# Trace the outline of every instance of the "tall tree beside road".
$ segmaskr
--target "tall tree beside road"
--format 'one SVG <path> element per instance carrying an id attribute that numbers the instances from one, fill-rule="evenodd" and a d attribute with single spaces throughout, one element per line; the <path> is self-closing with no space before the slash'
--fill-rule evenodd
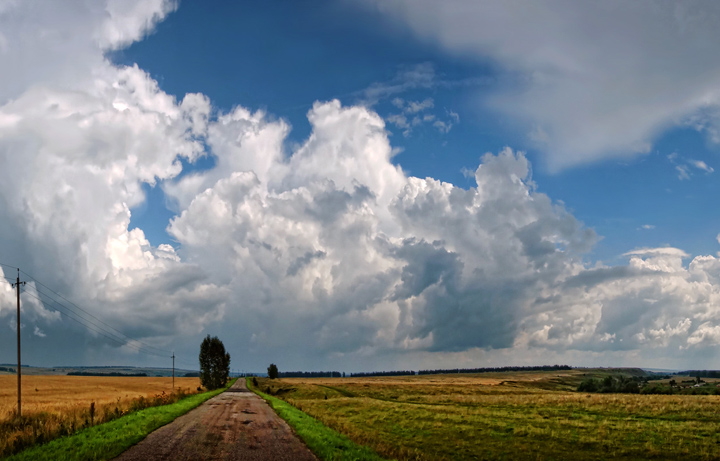
<path id="1" fill-rule="evenodd" d="M 211 337 L 209 334 L 203 341 L 200 348 L 199 360 L 200 364 L 200 377 L 201 383 L 206 389 L 211 390 L 225 386 L 229 378 L 230 355 L 226 352 L 222 341 L 217 337 Z"/>
<path id="2" fill-rule="evenodd" d="M 271 363 L 267 370 L 268 376 L 270 379 L 274 379 L 278 378 L 278 369 L 276 365 Z"/>

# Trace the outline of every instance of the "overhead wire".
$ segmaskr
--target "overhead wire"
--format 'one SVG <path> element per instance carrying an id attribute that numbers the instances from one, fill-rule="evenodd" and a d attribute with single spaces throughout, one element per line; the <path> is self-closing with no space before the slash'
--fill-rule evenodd
<path id="1" fill-rule="evenodd" d="M 48 306 L 50 307 L 60 314 L 76 322 L 90 330 L 111 340 L 118 344 L 118 345 L 131 347 L 139 352 L 160 357 L 167 357 L 163 354 L 159 354 L 136 345 L 124 338 L 120 337 L 114 336 L 109 332 L 100 328 L 93 324 L 84 323 L 81 319 L 86 320 L 70 310 L 65 306 L 58 304 L 55 300 L 51 300 L 56 304 Z M 36 299 L 48 307 L 47 301 L 26 290 L 24 294 Z M 65 309 L 69 312 L 64 312 L 60 309 Z M 80 318 L 80 319 L 73 317 L 72 314 Z"/>
<path id="2" fill-rule="evenodd" d="M 145 354 L 161 357 L 168 357 L 174 353 L 151 345 L 131 337 L 77 305 L 38 280 L 30 274 L 19 269 L 17 270 L 35 282 L 35 291 L 39 296 L 34 295 L 30 290 L 25 290 L 25 294 L 34 298 L 64 316 L 76 322 L 89 330 L 102 336 L 122 346 L 126 346 Z M 72 306 L 68 306 L 44 291 L 48 291 Z M 0 266 L 16 269 L 15 266 L 0 262 Z M 3 277 L 11 286 L 15 280 L 8 277 Z"/>
<path id="3" fill-rule="evenodd" d="M 39 285 L 73 306 L 75 308 L 83 312 L 96 321 L 116 332 L 116 333 L 130 341 L 134 341 L 141 344 L 146 348 L 155 350 L 164 354 L 172 354 L 172 351 L 164 350 L 130 337 L 121 332 L 121 331 L 98 318 L 86 310 L 78 306 L 74 303 L 50 288 L 27 273 L 21 270 L 19 271 Z M 44 293 L 47 297 L 52 299 L 48 294 Z M 61 304 L 57 300 L 53 300 L 59 304 Z M 36 286 L 36 291 L 41 292 L 39 291 Z M 98 324 L 99 329 L 101 328 Z"/>
<path id="4" fill-rule="evenodd" d="M 36 299 L 44 305 L 49 307 L 63 316 L 79 324 L 89 330 L 108 339 L 121 346 L 126 346 L 144 354 L 160 357 L 169 357 L 175 353 L 153 346 L 129 336 L 71 301 L 48 286 L 44 284 L 28 273 L 12 265 L 0 262 L 0 266 L 16 269 L 35 283 L 34 289 L 38 296 L 25 289 L 25 294 Z M 175 361 L 188 367 L 196 368 L 198 364 L 192 364 L 176 357 Z M 17 280 L 7 277 L 3 277 L 11 286 Z M 69 306 L 56 299 L 61 299 L 71 306 Z M 53 297 L 48 292 L 52 293 Z"/>
<path id="5" fill-rule="evenodd" d="M 8 267 L 14 269 L 20 269 L 17 266 L 11 265 L 4 263 L 0 262 L 0 266 Z"/>

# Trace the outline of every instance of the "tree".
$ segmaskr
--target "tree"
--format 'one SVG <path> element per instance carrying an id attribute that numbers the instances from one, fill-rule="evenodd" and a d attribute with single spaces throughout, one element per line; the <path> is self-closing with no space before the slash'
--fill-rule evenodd
<path id="1" fill-rule="evenodd" d="M 230 355 L 226 352 L 222 341 L 217 337 L 211 337 L 209 334 L 203 341 L 200 348 L 199 360 L 200 364 L 200 380 L 202 385 L 209 390 L 217 389 L 226 385 L 229 378 Z"/>
<path id="2" fill-rule="evenodd" d="M 599 384 L 597 380 L 589 378 L 582 381 L 578 387 L 578 392 L 598 392 Z"/>
<path id="3" fill-rule="evenodd" d="M 270 379 L 274 379 L 278 378 L 279 373 L 276 365 L 271 363 L 269 367 L 267 369 L 268 376 Z"/>

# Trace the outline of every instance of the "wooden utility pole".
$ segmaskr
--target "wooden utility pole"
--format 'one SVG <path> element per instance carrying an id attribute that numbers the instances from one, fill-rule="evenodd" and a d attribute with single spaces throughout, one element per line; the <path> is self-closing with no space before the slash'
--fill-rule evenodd
<path id="1" fill-rule="evenodd" d="M 17 296 L 17 395 L 18 399 L 17 408 L 17 413 L 18 419 L 21 415 L 21 331 L 20 308 L 20 289 L 21 285 L 25 285 L 26 282 L 20 282 L 19 271 L 20 273 L 19 267 L 16 283 L 12 284 L 13 288 L 16 288 Z"/>
<path id="2" fill-rule="evenodd" d="M 175 366 L 174 364 L 175 360 L 175 356 L 173 351 L 172 360 L 172 388 L 174 393 L 175 385 L 174 387 L 175 371 Z"/>

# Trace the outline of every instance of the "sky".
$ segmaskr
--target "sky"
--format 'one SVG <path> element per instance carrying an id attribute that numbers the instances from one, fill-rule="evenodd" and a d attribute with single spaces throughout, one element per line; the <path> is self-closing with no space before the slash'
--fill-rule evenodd
<path id="1" fill-rule="evenodd" d="M 716 369 L 720 347 L 720 214 L 717 207 L 720 142 L 720 5 L 713 1 L 627 1 L 329 0 L 299 1 L 0 0 L 0 268 L 6 282 L 13 282 L 21 268 L 23 361 L 36 366 L 85 365 L 170 366 L 173 351 L 179 366 L 196 367 L 199 345 L 207 334 L 219 336 L 232 356 L 232 370 L 263 371 L 271 361 L 282 370 L 370 371 L 518 365 L 629 366 L 676 369 Z M 15 291 L 0 281 L 0 363 L 15 361 Z"/>

